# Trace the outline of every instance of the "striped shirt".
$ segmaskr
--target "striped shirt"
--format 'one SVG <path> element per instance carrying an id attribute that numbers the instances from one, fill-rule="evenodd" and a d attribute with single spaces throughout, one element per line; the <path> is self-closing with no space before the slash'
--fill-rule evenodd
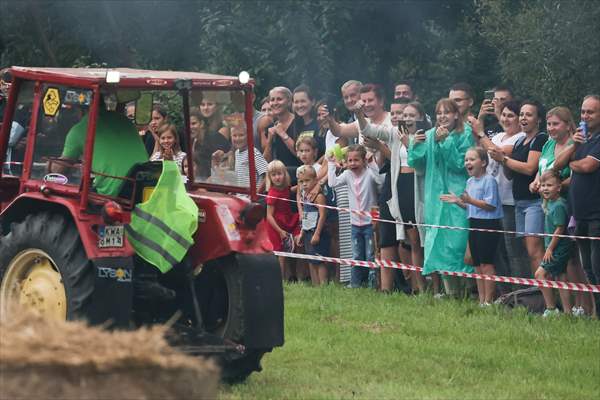
<path id="1" fill-rule="evenodd" d="M 352 248 L 350 213 L 346 212 L 338 212 L 339 234 L 339 258 L 352 259 L 353 255 Z M 347 186 L 343 185 L 335 188 L 336 196 L 337 206 L 343 208 L 349 208 L 348 191 Z M 340 273 L 340 282 L 350 282 L 351 270 L 351 266 L 345 265 L 339 265 Z"/>
<path id="2" fill-rule="evenodd" d="M 173 155 L 173 161 L 175 161 L 181 172 L 183 171 L 182 166 L 183 166 L 183 162 L 186 158 L 186 153 L 181 151 Z M 153 153 L 151 157 L 150 156 L 150 161 L 162 161 L 163 159 L 161 151 L 156 151 L 158 152 Z"/>
<path id="3" fill-rule="evenodd" d="M 247 148 L 243 150 L 236 149 L 235 154 L 235 172 L 236 174 L 237 186 L 248 188 L 250 185 L 249 164 L 248 159 L 248 150 Z M 267 171 L 267 163 L 262 154 L 254 147 L 254 157 L 256 173 L 255 180 L 256 178 L 256 187 L 259 188 L 261 177 L 264 177 Z"/>

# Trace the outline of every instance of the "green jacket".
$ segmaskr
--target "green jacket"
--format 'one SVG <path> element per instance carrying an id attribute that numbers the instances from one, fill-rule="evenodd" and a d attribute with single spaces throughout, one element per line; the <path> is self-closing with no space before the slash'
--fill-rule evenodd
<path id="1" fill-rule="evenodd" d="M 458 196 L 464 192 L 468 175 L 464 166 L 464 159 L 466 151 L 475 144 L 469 124 L 465 124 L 465 130 L 461 133 L 454 131 L 443 141 L 438 143 L 434 141 L 435 127 L 426 132 L 426 142 L 417 144 L 411 141 L 409 148 L 408 164 L 414 168 L 425 173 L 424 204 L 425 224 L 440 225 L 463 227 L 468 227 L 468 223 L 466 210 L 455 204 L 445 203 L 440 200 L 440 195 L 452 192 Z M 468 238 L 468 231 L 436 228 L 426 228 L 423 274 L 428 274 L 432 272 L 444 270 L 451 271 L 473 272 L 473 268 L 463 262 Z"/>

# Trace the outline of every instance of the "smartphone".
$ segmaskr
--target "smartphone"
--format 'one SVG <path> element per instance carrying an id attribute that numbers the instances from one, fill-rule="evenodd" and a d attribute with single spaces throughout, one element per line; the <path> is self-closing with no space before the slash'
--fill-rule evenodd
<path id="1" fill-rule="evenodd" d="M 494 99 L 495 91 L 493 90 L 486 90 L 484 93 L 484 99 L 486 100 L 490 100 L 490 101 Z"/>
<path id="2" fill-rule="evenodd" d="M 406 125 L 406 121 L 402 120 L 399 120 L 398 123 L 398 128 L 400 131 L 403 127 L 405 130 L 407 126 Z"/>
<path id="3" fill-rule="evenodd" d="M 338 100 L 336 96 L 330 94 L 325 96 L 324 101 L 328 109 L 330 114 L 333 115 L 337 105 L 337 100 Z"/>
<path id="4" fill-rule="evenodd" d="M 431 128 L 430 124 L 425 120 L 419 120 L 414 122 L 416 122 L 416 129 L 417 131 L 421 130 L 426 131 Z"/>

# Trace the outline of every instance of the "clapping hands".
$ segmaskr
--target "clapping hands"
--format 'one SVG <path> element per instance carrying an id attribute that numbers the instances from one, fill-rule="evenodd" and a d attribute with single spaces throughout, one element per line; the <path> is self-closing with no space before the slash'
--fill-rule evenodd
<path id="1" fill-rule="evenodd" d="M 449 131 L 447 127 L 443 126 L 438 126 L 435 133 L 435 141 L 438 142 L 444 141 L 449 135 Z"/>

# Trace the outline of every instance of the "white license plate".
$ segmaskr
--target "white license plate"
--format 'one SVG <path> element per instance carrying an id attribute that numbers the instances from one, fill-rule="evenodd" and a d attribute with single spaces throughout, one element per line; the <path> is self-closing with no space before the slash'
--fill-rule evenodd
<path id="1" fill-rule="evenodd" d="M 98 244 L 98 248 L 119 247 L 124 247 L 123 239 L 124 229 L 122 225 L 118 226 L 101 226 L 99 229 L 99 234 L 100 238 Z"/>

